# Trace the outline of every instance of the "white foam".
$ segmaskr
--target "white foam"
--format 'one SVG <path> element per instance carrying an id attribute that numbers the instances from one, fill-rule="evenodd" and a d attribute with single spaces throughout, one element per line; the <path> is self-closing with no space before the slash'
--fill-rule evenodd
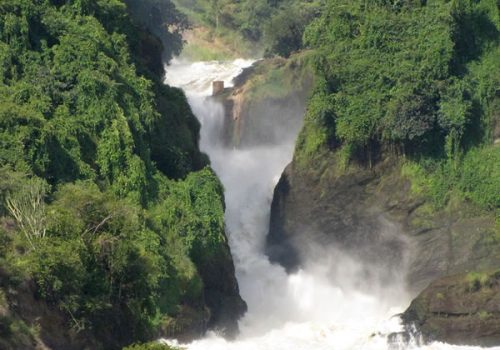
<path id="1" fill-rule="evenodd" d="M 362 267 L 358 262 L 340 252 L 319 250 L 316 259 L 295 274 L 288 275 L 282 267 L 271 264 L 263 252 L 269 221 L 270 205 L 274 188 L 284 168 L 292 158 L 294 145 L 287 137 L 283 144 L 245 149 L 230 149 L 222 147 L 218 139 L 223 123 L 223 107 L 206 97 L 210 94 L 212 80 L 224 80 L 227 86 L 231 86 L 231 80 L 253 61 L 239 60 L 228 62 L 182 62 L 174 60 L 171 66 L 167 67 L 167 83 L 185 89 L 192 108 L 202 124 L 201 139 L 201 149 L 209 154 L 214 169 L 224 184 L 226 200 L 226 220 L 230 244 L 242 297 L 248 303 L 248 312 L 240 321 L 241 334 L 235 341 L 229 342 L 213 333 L 206 334 L 206 338 L 183 345 L 190 350 L 259 350 L 388 349 L 387 337 L 390 333 L 401 331 L 400 319 L 392 316 L 403 311 L 410 301 L 403 287 L 404 270 L 391 286 L 379 285 L 375 279 L 369 292 L 358 290 Z M 439 343 L 434 343 L 420 348 L 429 350 L 476 349 Z M 401 344 L 401 348 L 420 349 L 415 343 Z M 176 340 L 170 340 L 170 344 L 176 344 Z"/>

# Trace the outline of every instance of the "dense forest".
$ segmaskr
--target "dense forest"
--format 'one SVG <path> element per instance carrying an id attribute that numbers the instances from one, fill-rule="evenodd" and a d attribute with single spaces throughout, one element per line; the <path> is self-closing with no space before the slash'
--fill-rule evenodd
<path id="1" fill-rule="evenodd" d="M 221 0 L 173 0 L 179 10 L 186 14 L 191 24 L 204 26 L 211 29 L 211 36 L 221 38 L 237 50 L 253 57 L 262 53 L 268 57 L 276 54 L 287 57 L 293 52 L 298 51 L 303 48 L 303 35 L 306 25 L 319 15 L 325 0 L 260 0 L 256 1 L 246 0 L 241 1 Z"/>
<path id="2" fill-rule="evenodd" d="M 437 207 L 443 207 L 452 196 L 475 203 L 485 210 L 498 212 L 500 205 L 500 148 L 492 143 L 499 137 L 500 105 L 498 90 L 500 83 L 500 71 L 498 66 L 500 21 L 497 2 L 493 0 L 471 1 L 464 0 L 444 1 L 339 1 L 330 2 L 307 28 L 304 35 L 304 45 L 314 50 L 314 66 L 317 73 L 317 86 L 310 103 L 305 127 L 297 144 L 296 159 L 308 162 L 331 150 L 338 154 L 342 165 L 354 161 L 368 164 L 376 162 L 385 154 L 392 153 L 404 156 L 409 160 L 404 169 L 422 191 L 432 197 Z"/>
<path id="3" fill-rule="evenodd" d="M 496 217 L 492 244 L 500 244 L 500 127 L 499 10 L 497 0 L 239 0 L 1 0 L 0 5 L 0 349 L 34 348 L 41 342 L 60 348 L 70 343 L 112 350 L 162 335 L 196 337 L 211 327 L 228 327 L 228 335 L 236 333 L 235 321 L 244 311 L 225 234 L 223 188 L 198 145 L 200 126 L 181 90 L 163 84 L 164 65 L 183 50 L 182 32 L 196 24 L 210 29 L 212 36 L 244 46 L 256 55 L 288 57 L 306 52 L 301 62 L 314 70 L 314 86 L 293 158 L 297 171 L 319 170 L 333 158 L 340 173 L 352 166 L 371 168 L 388 157 L 398 158 L 402 175 L 411 180 L 412 191 L 429 199 L 433 210 L 446 210 L 453 202 L 468 203 L 478 212 Z M 222 308 L 232 315 L 219 315 Z"/>
<path id="4" fill-rule="evenodd" d="M 0 3 L 0 310 L 0 348 L 31 348 L 37 340 L 37 326 L 29 318 L 39 317 L 43 341 L 64 347 L 74 343 L 93 344 L 92 348 L 117 348 L 132 341 L 148 339 L 162 332 L 167 334 L 195 328 L 201 333 L 209 323 L 216 321 L 217 309 L 226 294 L 235 299 L 236 314 L 245 309 L 235 285 L 213 280 L 209 268 L 227 269 L 227 280 L 233 278 L 232 263 L 225 237 L 223 217 L 224 207 L 222 186 L 208 166 L 208 158 L 198 150 L 199 125 L 182 91 L 163 85 L 162 48 L 164 60 L 179 52 L 182 41 L 179 34 L 183 19 L 182 15 L 155 11 L 153 3 L 132 1 L 125 3 L 118 0 L 91 1 L 7 0 Z M 156 38 L 135 19 L 143 16 L 139 10 L 160 15 L 159 22 L 179 27 Z M 42 304 L 57 316 L 38 315 Z M 137 11 L 130 17 L 129 8 Z"/>

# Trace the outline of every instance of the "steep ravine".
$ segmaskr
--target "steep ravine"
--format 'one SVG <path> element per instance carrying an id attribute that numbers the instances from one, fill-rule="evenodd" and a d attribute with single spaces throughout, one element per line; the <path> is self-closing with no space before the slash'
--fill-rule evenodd
<path id="1" fill-rule="evenodd" d="M 468 269 L 491 268 L 497 264 L 495 246 L 488 243 L 494 221 L 491 216 L 463 215 L 469 209 L 463 202 L 455 211 L 435 213 L 431 211 L 425 199 L 412 192 L 411 182 L 402 174 L 399 157 L 385 157 L 372 168 L 365 166 L 338 167 L 334 154 L 324 154 L 316 160 L 293 159 L 278 182 L 280 172 L 292 158 L 293 142 L 299 130 L 292 126 L 301 119 L 286 106 L 286 96 L 302 96 L 301 114 L 309 88 L 290 89 L 280 100 L 275 100 L 265 84 L 256 84 L 260 79 L 269 80 L 274 68 L 287 67 L 289 73 L 280 77 L 293 76 L 294 66 L 284 62 L 262 61 L 249 68 L 249 62 L 238 60 L 231 62 L 175 62 L 170 68 L 169 83 L 186 89 L 190 102 L 202 125 L 201 147 L 209 154 L 213 166 L 225 187 L 227 228 L 241 294 L 249 309 L 239 323 L 240 333 L 234 341 L 228 341 L 215 332 L 210 332 L 202 339 L 181 345 L 190 349 L 381 349 L 388 348 L 411 349 L 442 349 L 463 348 L 441 343 L 419 344 L 419 333 L 405 333 L 397 314 L 403 312 L 414 296 L 436 278 Z M 404 318 L 408 323 L 437 324 L 420 311 L 434 308 L 424 303 L 417 304 L 416 312 L 408 311 Z M 487 323 L 488 333 L 494 328 L 495 307 L 479 305 L 469 322 L 476 316 Z M 453 343 L 490 344 L 495 338 L 486 338 L 477 333 L 468 336 L 473 342 L 464 342 L 449 336 L 440 336 L 434 332 L 427 340 L 440 339 Z M 212 98 L 211 83 L 216 80 L 225 80 L 227 90 Z M 496 287 L 488 281 L 483 290 L 492 295 Z M 278 264 L 271 264 L 265 254 L 286 267 L 287 272 Z M 234 108 L 240 100 L 242 108 Z M 469 237 L 471 229 L 477 234 Z"/>
<path id="2" fill-rule="evenodd" d="M 292 275 L 321 260 L 321 253 L 334 259 L 340 251 L 361 263 L 354 278 L 357 290 L 368 292 L 380 284 L 398 291 L 402 286 L 413 298 L 422 292 L 420 297 L 414 301 L 403 317 L 408 325 L 418 324 L 426 340 L 442 340 L 450 343 L 491 346 L 499 343 L 497 327 L 500 317 L 495 295 L 498 284 L 495 271 L 500 265 L 500 247 L 495 237 L 495 217 L 465 202 L 456 202 L 439 211 L 434 210 L 428 198 L 414 190 L 410 177 L 404 173 L 405 158 L 382 150 L 373 166 L 353 163 L 346 168 L 339 164 L 339 156 L 333 152 L 326 152 L 313 159 L 294 159 L 286 168 L 275 188 L 271 206 L 270 227 L 265 250 L 271 260 L 284 266 Z M 251 149 L 258 145 L 270 145 L 295 139 L 305 112 L 305 102 L 312 85 L 305 58 L 300 55 L 288 60 L 275 59 L 261 61 L 245 69 L 234 81 L 234 85 L 215 97 L 223 107 L 219 126 L 205 125 L 212 128 L 212 141 L 223 147 Z M 442 304 L 443 294 L 448 302 L 448 309 L 435 307 Z M 474 300 L 474 308 L 463 308 L 458 305 L 467 304 Z M 462 312 L 467 313 L 467 318 L 453 316 Z"/>

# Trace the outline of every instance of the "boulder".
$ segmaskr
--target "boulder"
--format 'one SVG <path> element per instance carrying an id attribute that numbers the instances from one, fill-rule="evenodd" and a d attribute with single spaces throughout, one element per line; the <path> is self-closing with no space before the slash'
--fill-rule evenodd
<path id="1" fill-rule="evenodd" d="M 461 274 L 438 279 L 429 285 L 411 304 L 402 316 L 407 327 L 416 326 L 426 341 L 436 340 L 459 345 L 500 346 L 500 270 L 490 272 Z"/>

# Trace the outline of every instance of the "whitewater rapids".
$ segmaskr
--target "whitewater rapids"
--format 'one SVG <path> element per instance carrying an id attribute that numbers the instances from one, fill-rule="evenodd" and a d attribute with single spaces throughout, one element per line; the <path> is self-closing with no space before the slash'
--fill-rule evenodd
<path id="1" fill-rule="evenodd" d="M 231 86 L 233 79 L 254 61 L 239 59 L 231 62 L 184 62 L 175 60 L 167 68 L 166 83 L 184 89 L 193 110 L 202 125 L 200 146 L 210 157 L 212 166 L 225 186 L 226 211 L 225 217 L 230 247 L 234 259 L 241 295 L 248 305 L 248 311 L 239 323 L 241 333 L 235 341 L 228 341 L 211 331 L 203 339 L 181 346 L 190 350 L 273 350 L 416 349 L 440 350 L 459 349 L 480 349 L 472 347 L 460 347 L 436 342 L 419 348 L 415 339 L 406 344 L 401 341 L 388 342 L 389 334 L 402 331 L 398 315 L 408 306 L 410 299 L 404 288 L 404 269 L 391 285 L 381 285 L 374 279 L 369 292 L 359 290 L 359 279 L 364 267 L 341 252 L 331 251 L 319 251 L 303 269 L 289 276 L 281 266 L 271 264 L 264 253 L 273 189 L 286 165 L 292 160 L 294 146 L 293 137 L 297 137 L 298 129 L 290 128 L 291 137 L 279 143 L 241 149 L 225 148 L 220 139 L 224 115 L 223 106 L 210 98 L 212 81 L 223 80 L 226 87 Z M 175 340 L 168 340 L 168 344 L 179 345 Z M 276 125 L 278 129 L 287 125 Z"/>

